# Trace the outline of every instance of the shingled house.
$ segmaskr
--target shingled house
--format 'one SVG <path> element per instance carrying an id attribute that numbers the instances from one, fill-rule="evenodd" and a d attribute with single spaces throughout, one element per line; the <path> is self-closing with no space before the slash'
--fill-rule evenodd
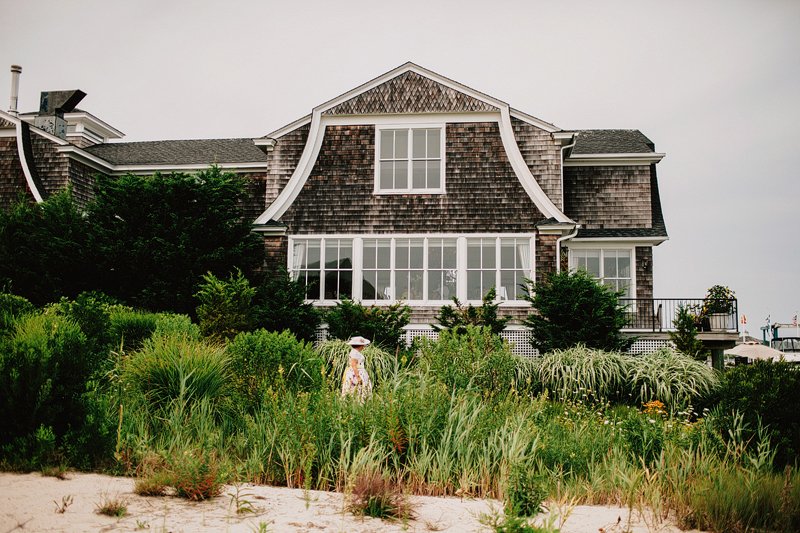
<path id="1" fill-rule="evenodd" d="M 43 93 L 39 113 L 0 113 L 0 200 L 5 205 L 21 191 L 39 200 L 70 183 L 79 202 L 86 202 L 92 195 L 92 175 L 198 170 L 212 164 L 245 175 L 251 192 L 248 210 L 255 231 L 262 234 L 271 263 L 284 265 L 307 286 L 307 298 L 324 306 L 346 298 L 377 305 L 403 300 L 414 308 L 413 322 L 428 325 L 437 309 L 454 297 L 474 303 L 495 286 L 504 313 L 519 316 L 529 311 L 518 288 L 525 277 L 540 280 L 547 272 L 580 266 L 632 298 L 653 299 L 652 249 L 667 239 L 659 198 L 656 165 L 665 156 L 638 130 L 566 130 L 515 109 L 504 102 L 409 62 L 314 108 L 310 114 L 261 138 L 123 143 L 119 131 L 76 106 L 82 94 L 78 91 Z"/>

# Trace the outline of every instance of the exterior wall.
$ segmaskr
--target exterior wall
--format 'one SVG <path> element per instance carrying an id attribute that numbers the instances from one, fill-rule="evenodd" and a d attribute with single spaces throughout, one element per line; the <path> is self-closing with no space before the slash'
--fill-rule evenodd
<path id="1" fill-rule="evenodd" d="M 16 202 L 20 196 L 26 196 L 33 202 L 33 197 L 30 192 L 18 156 L 16 137 L 2 137 L 0 140 L 0 208 L 6 208 Z"/>
<path id="2" fill-rule="evenodd" d="M 282 267 L 286 269 L 288 258 L 288 237 L 284 236 L 264 236 L 266 270 L 275 270 Z"/>
<path id="3" fill-rule="evenodd" d="M 265 198 L 266 191 L 269 183 L 269 177 L 268 172 L 250 172 L 238 174 L 245 180 L 245 187 L 246 195 L 243 204 L 244 215 L 245 219 L 252 222 L 263 212 L 266 207 Z"/>
<path id="4" fill-rule="evenodd" d="M 489 232 L 493 233 L 534 232 L 536 223 L 544 218 L 527 195 L 508 161 L 496 123 L 462 123 L 446 125 L 446 194 L 374 195 L 374 160 L 375 126 L 331 126 L 327 128 L 318 158 L 302 191 L 279 221 L 287 225 L 289 234 L 338 233 L 462 233 Z"/>
<path id="5" fill-rule="evenodd" d="M 636 298 L 643 299 L 653 299 L 653 250 L 651 246 L 635 247 L 636 263 Z"/>
<path id="6" fill-rule="evenodd" d="M 539 234 L 537 237 L 535 254 L 536 270 L 535 274 L 537 283 L 542 282 L 549 273 L 555 272 L 556 268 L 556 242 L 559 237 L 558 235 L 543 235 Z"/>
<path id="7" fill-rule="evenodd" d="M 530 313 L 532 308 L 528 305 L 520 306 L 504 306 L 502 303 L 498 309 L 498 315 L 502 317 L 510 317 L 509 325 L 519 325 Z M 436 317 L 442 307 L 419 307 L 412 307 L 412 311 L 410 324 L 438 324 Z"/>
<path id="8" fill-rule="evenodd" d="M 455 111 L 466 112 L 498 111 L 495 107 L 431 80 L 414 72 L 405 72 L 324 112 L 325 115 L 374 114 L 417 113 L 451 112 Z"/>
<path id="9" fill-rule="evenodd" d="M 308 137 L 310 125 L 305 125 L 276 139 L 276 144 L 268 154 L 268 172 L 265 184 L 265 209 L 272 203 L 287 184 L 300 159 Z M 259 212 L 254 219 L 262 213 Z"/>
<path id="10" fill-rule="evenodd" d="M 31 142 L 34 159 L 33 163 L 41 181 L 44 191 L 40 191 L 45 198 L 49 195 L 57 192 L 67 187 L 69 178 L 69 162 L 66 156 L 57 152 L 56 149 L 58 145 L 32 131 L 31 134 Z"/>
<path id="11" fill-rule="evenodd" d="M 561 151 L 560 146 L 555 140 L 552 134 L 513 117 L 512 124 L 517 144 L 524 159 L 531 172 L 545 193 L 558 208 L 563 210 L 563 202 L 561 186 Z"/>
<path id="12" fill-rule="evenodd" d="M 100 173 L 98 171 L 79 162 L 70 159 L 68 163 L 69 173 L 69 181 L 71 185 L 73 198 L 77 206 L 82 209 L 94 198 L 95 175 Z"/>
<path id="13" fill-rule="evenodd" d="M 586 167 L 565 167 L 564 175 L 565 214 L 582 225 L 583 229 L 626 228 L 652 228 L 651 187 L 650 166 L 636 166 Z"/>

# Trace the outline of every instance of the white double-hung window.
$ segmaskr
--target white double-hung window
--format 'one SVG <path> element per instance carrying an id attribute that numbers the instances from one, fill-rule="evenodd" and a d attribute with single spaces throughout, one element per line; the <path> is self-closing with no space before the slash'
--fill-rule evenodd
<path id="1" fill-rule="evenodd" d="M 444 193 L 444 171 L 445 167 L 444 154 L 445 150 L 444 125 L 421 125 L 411 127 L 387 126 L 376 126 L 376 160 L 375 193 L 382 194 L 425 193 Z"/>
<path id="2" fill-rule="evenodd" d="M 583 269 L 602 283 L 617 291 L 623 291 L 623 298 L 635 298 L 635 278 L 633 266 L 633 249 L 603 248 L 581 248 L 570 250 L 570 268 L 575 269 Z"/>

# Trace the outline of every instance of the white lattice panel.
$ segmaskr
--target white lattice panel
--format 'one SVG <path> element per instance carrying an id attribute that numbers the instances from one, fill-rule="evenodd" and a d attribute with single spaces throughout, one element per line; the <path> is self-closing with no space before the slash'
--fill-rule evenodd
<path id="1" fill-rule="evenodd" d="M 528 357 L 534 357 L 539 355 L 539 351 L 530 344 L 530 331 L 526 328 L 508 328 L 501 333 L 501 336 L 510 343 L 512 350 L 516 355 Z"/>
<path id="2" fill-rule="evenodd" d="M 434 340 L 438 339 L 438 331 L 428 326 L 421 326 L 417 327 L 411 326 L 406 327 L 405 340 L 407 346 L 410 346 L 415 338 L 424 337 Z"/>
<path id="3" fill-rule="evenodd" d="M 315 335 L 315 339 L 317 343 L 323 342 L 328 340 L 328 328 L 327 324 L 321 324 L 316 330 Z"/>
<path id="4" fill-rule="evenodd" d="M 648 354 L 656 351 L 661 348 L 673 346 L 671 341 L 666 339 L 637 339 L 628 351 L 629 354 L 634 355 L 639 355 Z"/>

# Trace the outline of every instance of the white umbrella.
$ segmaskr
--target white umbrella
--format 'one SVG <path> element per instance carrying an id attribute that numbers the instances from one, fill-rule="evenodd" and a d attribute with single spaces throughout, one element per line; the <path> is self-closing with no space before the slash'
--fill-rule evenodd
<path id="1" fill-rule="evenodd" d="M 751 359 L 774 360 L 776 361 L 781 359 L 784 355 L 783 353 L 768 346 L 757 343 L 745 343 L 737 345 L 733 348 L 724 351 L 725 354 L 744 357 Z"/>

